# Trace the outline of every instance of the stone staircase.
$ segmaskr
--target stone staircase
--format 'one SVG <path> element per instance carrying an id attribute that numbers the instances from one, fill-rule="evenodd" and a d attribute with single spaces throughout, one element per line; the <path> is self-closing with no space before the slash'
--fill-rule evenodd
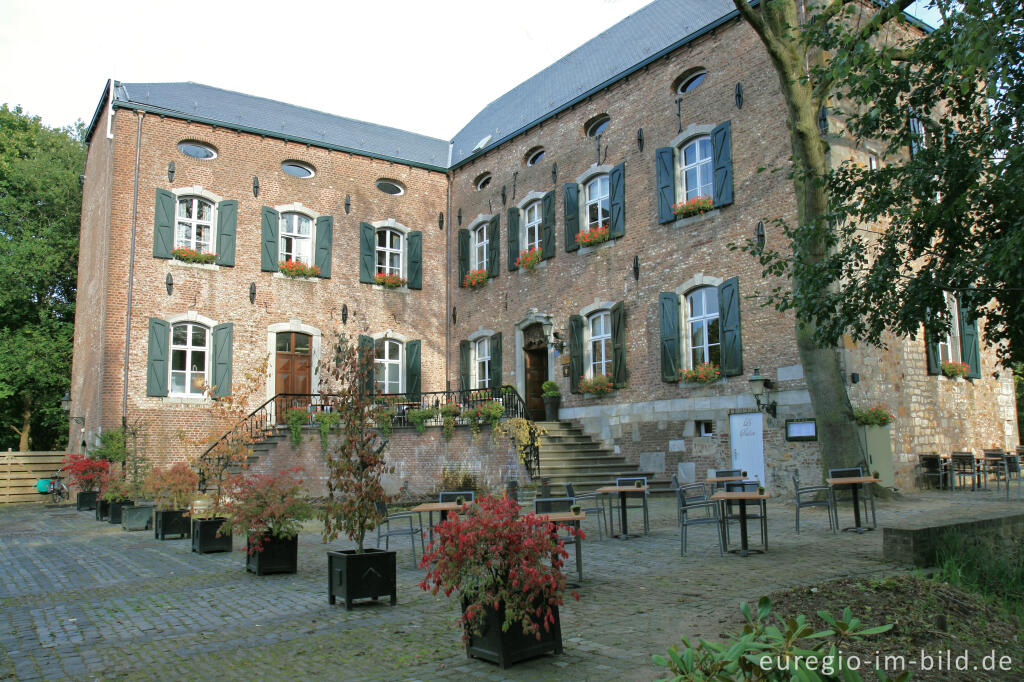
<path id="1" fill-rule="evenodd" d="M 578 426 L 565 422 L 537 422 L 547 433 L 541 438 L 540 451 L 540 475 L 549 479 L 553 490 L 552 494 L 562 494 L 562 486 L 571 481 L 578 492 L 590 492 L 599 487 L 615 484 L 615 478 L 629 476 L 647 476 L 651 494 L 671 492 L 671 480 L 667 475 L 641 471 L 638 465 L 627 462 L 625 458 L 615 454 L 588 435 Z"/>

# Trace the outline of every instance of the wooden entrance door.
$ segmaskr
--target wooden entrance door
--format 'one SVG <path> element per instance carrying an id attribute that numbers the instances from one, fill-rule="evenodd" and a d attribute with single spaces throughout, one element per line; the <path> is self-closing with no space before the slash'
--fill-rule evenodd
<path id="1" fill-rule="evenodd" d="M 312 368 L 311 335 L 294 332 L 279 332 L 276 337 L 275 376 L 275 393 L 297 394 L 306 396 L 312 393 Z M 277 423 L 282 423 L 284 409 L 291 407 L 306 407 L 310 402 L 308 398 L 290 397 L 292 398 L 279 398 L 277 402 Z"/>
<path id="2" fill-rule="evenodd" d="M 524 349 L 525 363 L 525 401 L 532 418 L 541 421 L 544 417 L 544 405 L 542 397 L 542 385 L 548 378 L 548 365 L 546 348 Z"/>

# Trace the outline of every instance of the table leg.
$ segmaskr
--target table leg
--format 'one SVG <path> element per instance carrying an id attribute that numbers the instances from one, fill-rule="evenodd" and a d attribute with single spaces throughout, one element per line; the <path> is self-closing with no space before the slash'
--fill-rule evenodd
<path id="1" fill-rule="evenodd" d="M 626 503 L 627 497 L 625 492 L 620 492 L 620 524 L 623 538 L 628 538 L 628 527 L 627 502 Z"/>
<path id="2" fill-rule="evenodd" d="M 741 499 L 739 502 L 740 506 L 741 544 L 741 556 L 747 557 L 749 553 L 748 546 L 747 517 L 746 512 L 746 501 Z"/>
<path id="3" fill-rule="evenodd" d="M 862 524 L 859 502 L 859 490 L 860 484 L 854 484 L 851 486 L 852 490 L 852 499 L 854 507 L 854 518 L 855 526 L 853 527 L 844 529 L 844 531 L 851 531 L 861 533 L 872 530 L 874 529 L 870 527 L 863 527 Z"/>
<path id="4" fill-rule="evenodd" d="M 582 554 L 581 545 L 581 540 L 579 536 L 580 526 L 580 522 L 578 521 L 573 523 L 576 530 L 575 541 L 575 548 L 577 569 L 579 582 L 582 583 L 583 579 Z"/>

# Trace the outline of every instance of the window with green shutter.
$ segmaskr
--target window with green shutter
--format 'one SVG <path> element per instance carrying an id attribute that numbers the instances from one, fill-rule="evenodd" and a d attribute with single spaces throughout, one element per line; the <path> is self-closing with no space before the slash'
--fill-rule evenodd
<path id="1" fill-rule="evenodd" d="M 235 251 L 237 224 L 238 204 L 237 200 L 227 200 L 217 203 L 217 221 L 216 244 L 216 265 L 231 267 L 235 265 Z"/>
<path id="2" fill-rule="evenodd" d="M 579 246 L 576 240 L 579 229 L 579 185 L 575 183 L 568 183 L 564 185 L 563 195 L 564 203 L 563 211 L 565 238 L 565 251 L 570 252 L 578 250 Z"/>
<path id="3" fill-rule="evenodd" d="M 156 194 L 154 224 L 154 237 L 153 256 L 157 258 L 171 259 L 174 241 L 174 230 L 176 206 L 176 198 L 174 194 L 164 189 L 157 189 Z"/>
<path id="4" fill-rule="evenodd" d="M 488 225 L 487 262 L 488 277 L 493 279 L 500 274 L 500 215 L 496 214 L 490 220 Z"/>
<path id="5" fill-rule="evenodd" d="M 213 327 L 212 334 L 212 375 L 211 382 L 214 387 L 213 395 L 219 397 L 225 397 L 231 394 L 232 382 L 233 323 L 223 323 Z"/>
<path id="6" fill-rule="evenodd" d="M 508 208 L 507 215 L 507 228 L 508 232 L 507 243 L 507 266 L 510 273 L 519 269 L 516 263 L 520 253 L 520 242 L 519 238 L 520 224 L 520 209 L 517 207 Z"/>
<path id="7" fill-rule="evenodd" d="M 421 340 L 412 340 L 405 343 L 405 368 L 406 396 L 409 401 L 418 402 L 421 400 Z"/>
<path id="8" fill-rule="evenodd" d="M 580 381 L 584 373 L 584 318 L 579 315 L 571 315 L 569 319 L 569 337 L 568 341 L 570 358 L 570 393 L 579 393 Z"/>
<path id="9" fill-rule="evenodd" d="M 367 335 L 358 335 L 358 353 L 359 367 L 362 374 L 362 384 L 361 389 L 364 394 L 369 395 L 373 394 L 374 390 L 374 368 L 375 346 L 373 338 Z"/>
<path id="10" fill-rule="evenodd" d="M 626 321 L 624 303 L 620 301 L 611 307 L 612 363 L 612 382 L 617 388 L 625 385 L 627 380 L 625 336 L 626 332 Z"/>
<path id="11" fill-rule="evenodd" d="M 718 288 L 719 308 L 721 331 L 721 370 L 723 376 L 737 376 L 743 374 L 740 308 L 740 304 L 738 288 L 738 277 L 733 277 L 723 282 Z"/>
<path id="12" fill-rule="evenodd" d="M 962 361 L 970 367 L 970 371 L 966 376 L 970 378 L 981 378 L 981 372 L 979 333 L 976 320 L 971 318 L 961 305 L 959 298 L 957 304 Z"/>
<path id="13" fill-rule="evenodd" d="M 680 318 L 679 297 L 675 292 L 660 292 L 659 297 L 659 309 L 661 372 L 662 381 L 675 383 L 679 380 L 680 359 L 681 355 L 679 322 Z"/>
<path id="14" fill-rule="evenodd" d="M 500 389 L 502 382 L 502 335 L 500 332 L 492 335 L 489 340 L 490 363 L 489 366 L 489 387 L 493 389 Z"/>
<path id="15" fill-rule="evenodd" d="M 625 177 L 623 164 L 616 165 L 609 173 L 610 230 L 610 239 L 616 239 L 624 236 L 625 226 L 625 194 L 624 183 Z"/>
<path id="16" fill-rule="evenodd" d="M 465 287 L 465 278 L 469 268 L 470 244 L 470 234 L 468 229 L 460 229 L 457 234 L 458 258 L 458 286 Z"/>
<path id="17" fill-rule="evenodd" d="M 373 284 L 375 281 L 375 230 L 373 226 L 365 222 L 360 222 L 359 259 L 359 282 Z"/>
<path id="18" fill-rule="evenodd" d="M 278 271 L 279 230 L 280 216 L 277 210 L 270 207 L 264 206 L 261 210 L 261 271 L 274 272 Z"/>
<path id="19" fill-rule="evenodd" d="M 733 174 L 731 158 L 731 122 L 727 121 L 720 124 L 713 129 L 711 134 L 713 175 L 713 203 L 715 207 L 722 207 L 733 203 Z"/>
<path id="20" fill-rule="evenodd" d="M 418 231 L 412 231 L 407 236 L 407 272 L 408 288 L 418 290 L 422 289 L 422 232 Z"/>
<path id="21" fill-rule="evenodd" d="M 315 238 L 314 265 L 319 266 L 319 278 L 330 278 L 333 253 L 333 216 L 320 216 L 316 221 Z"/>
<path id="22" fill-rule="evenodd" d="M 542 259 L 546 260 L 554 257 L 556 249 L 555 226 L 555 205 L 554 192 L 550 191 L 543 195 L 541 202 L 542 221 L 541 225 L 542 235 Z"/>
<path id="23" fill-rule="evenodd" d="M 162 397 L 168 395 L 168 379 L 169 371 L 168 366 L 170 334 L 170 324 L 162 319 L 149 317 L 147 359 L 147 396 L 154 397 Z"/>
<path id="24" fill-rule="evenodd" d="M 675 192 L 676 186 L 674 169 L 675 163 L 675 150 L 670 146 L 656 149 L 655 159 L 656 175 L 656 200 L 658 223 L 663 224 L 673 222 L 675 218 L 672 206 L 676 203 Z"/>
<path id="25" fill-rule="evenodd" d="M 471 343 L 467 340 L 463 340 L 459 342 L 459 382 L 460 390 L 467 391 L 471 389 L 470 365 L 471 361 Z"/>

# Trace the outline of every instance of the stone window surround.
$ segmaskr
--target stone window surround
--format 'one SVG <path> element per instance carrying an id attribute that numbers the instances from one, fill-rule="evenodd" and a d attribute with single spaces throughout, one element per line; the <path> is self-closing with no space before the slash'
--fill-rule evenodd
<path id="1" fill-rule="evenodd" d="M 207 327 L 207 364 L 206 373 L 209 377 L 212 354 L 212 331 L 217 322 L 193 310 L 168 316 L 164 319 L 170 326 L 170 333 L 173 333 L 174 324 L 185 322 L 197 323 Z M 208 405 L 212 403 L 211 397 L 206 393 L 201 396 L 174 393 L 170 391 L 171 384 L 170 380 L 171 364 L 171 345 L 169 337 L 168 342 L 168 374 L 167 379 L 168 395 L 161 398 L 162 403 Z"/>
<path id="2" fill-rule="evenodd" d="M 613 301 L 605 301 L 595 298 L 594 302 L 580 310 L 579 313 L 584 319 L 583 332 L 583 344 L 585 376 L 592 379 L 592 358 L 590 326 L 590 316 L 598 312 L 609 312 L 609 326 L 611 322 L 610 313 L 612 306 L 616 303 Z"/>
<path id="3" fill-rule="evenodd" d="M 487 270 L 487 262 L 483 263 L 483 267 L 473 267 L 476 250 L 476 244 L 475 231 L 482 225 L 487 225 L 492 218 L 497 214 L 480 214 L 469 223 L 468 230 L 470 237 L 470 246 L 469 261 L 467 265 L 468 270 L 481 269 Z M 488 230 L 488 243 L 491 238 Z"/>
<path id="4" fill-rule="evenodd" d="M 297 332 L 307 334 L 312 337 L 311 348 L 311 361 L 312 367 L 311 388 L 314 395 L 318 395 L 320 382 L 320 364 L 322 341 L 322 334 L 319 328 L 303 323 L 301 319 L 293 318 L 286 322 L 275 323 L 268 325 L 266 351 L 271 361 L 269 362 L 266 394 L 267 400 L 272 399 L 276 392 L 276 366 L 273 360 L 276 354 L 276 335 L 280 332 Z"/>
<path id="5" fill-rule="evenodd" d="M 398 222 L 392 218 L 388 218 L 383 220 L 373 221 L 369 223 L 375 229 L 374 254 L 374 270 L 376 273 L 376 233 L 381 229 L 391 229 L 400 233 L 401 237 L 401 254 L 400 256 L 401 266 L 400 277 L 407 277 L 408 269 L 408 256 L 407 241 L 408 235 L 412 230 L 406 226 Z M 382 285 L 373 284 L 372 288 L 384 290 Z M 408 287 L 399 287 L 399 289 L 407 291 Z"/>
<path id="6" fill-rule="evenodd" d="M 715 126 L 710 124 L 703 124 L 691 123 L 679 134 L 670 141 L 669 145 L 673 150 L 674 159 L 673 163 L 674 185 L 677 198 L 681 201 L 685 201 L 685 194 L 683 186 L 682 169 L 682 158 L 681 151 L 684 146 L 696 138 L 709 137 Z"/>
<path id="7" fill-rule="evenodd" d="M 291 203 L 272 207 L 279 213 L 279 226 L 280 224 L 280 218 L 286 213 L 298 213 L 311 219 L 311 229 L 309 238 L 310 242 L 310 262 L 304 264 L 308 266 L 312 265 L 315 259 L 316 231 L 316 221 L 322 215 L 305 206 L 300 202 L 295 202 Z M 282 251 L 280 242 L 283 237 L 279 228 L 278 243 L 279 253 Z"/>
<path id="8" fill-rule="evenodd" d="M 485 329 L 481 326 L 475 331 L 468 335 L 467 339 L 470 343 L 470 378 L 470 386 L 474 389 L 478 388 L 478 382 L 479 378 L 477 375 L 478 370 L 477 365 L 477 341 L 483 338 L 489 338 L 495 334 L 494 330 Z M 489 353 L 494 357 L 489 345 Z"/>
<path id="9" fill-rule="evenodd" d="M 674 289 L 674 292 L 680 297 L 679 316 L 680 342 L 680 367 L 686 369 L 692 369 L 690 337 L 688 326 L 688 317 L 686 301 L 686 296 L 697 289 L 705 287 L 717 287 L 723 283 L 724 279 L 698 273 Z"/>

